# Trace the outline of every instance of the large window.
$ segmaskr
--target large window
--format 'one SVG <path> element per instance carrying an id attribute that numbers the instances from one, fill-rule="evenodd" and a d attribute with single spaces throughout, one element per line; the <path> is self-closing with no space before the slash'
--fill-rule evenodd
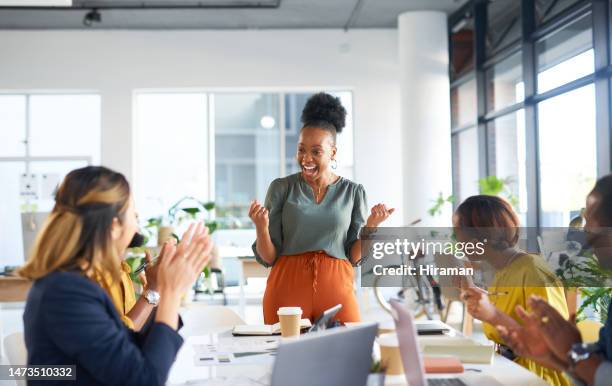
<path id="1" fill-rule="evenodd" d="M 459 201 L 474 192 L 469 186 L 472 180 L 494 175 L 505 182 L 504 195 L 512 201 L 525 226 L 565 226 L 584 206 L 585 198 L 600 173 L 610 172 L 610 150 L 608 138 L 612 124 L 610 120 L 611 102 L 610 97 L 612 66 L 605 47 L 611 47 L 609 33 L 611 2 L 578 0 L 536 0 L 519 2 L 502 0 L 493 2 L 470 1 L 449 18 L 451 96 L 454 194 Z M 473 66 L 463 66 L 459 72 L 453 46 L 459 31 L 469 27 L 472 47 L 463 47 L 463 52 L 472 52 Z"/>
<path id="2" fill-rule="evenodd" d="M 519 111 L 502 116 L 491 121 L 487 124 L 487 134 L 489 154 L 488 165 L 489 174 L 496 176 L 504 181 L 505 188 L 504 195 L 509 200 L 520 217 L 522 225 L 526 223 L 527 201 L 526 172 L 526 144 L 524 119 L 524 110 Z"/>
<path id="3" fill-rule="evenodd" d="M 28 252 L 29 244 L 23 242 L 23 235 L 28 229 L 40 226 L 34 212 L 49 212 L 54 204 L 54 193 L 57 185 L 69 171 L 76 168 L 100 162 L 100 96 L 91 94 L 15 94 L 0 96 L 0 179 L 2 186 L 0 193 L 0 269 L 6 266 L 23 264 L 25 256 Z"/>
<path id="4" fill-rule="evenodd" d="M 452 88 L 451 89 L 451 120 L 452 128 L 475 124 L 476 120 L 477 103 L 476 94 L 476 83 L 475 79 L 470 79 L 464 83 Z"/>
<path id="5" fill-rule="evenodd" d="M 203 198 L 208 198 L 208 159 L 206 127 L 208 122 L 207 95 L 200 93 L 146 93 L 137 95 L 135 102 L 135 141 L 134 156 L 135 160 L 134 189 L 140 217 L 144 219 L 163 214 L 176 202 L 187 195 Z"/>
<path id="6" fill-rule="evenodd" d="M 478 147 L 478 141 L 477 130 L 473 127 L 453 135 L 452 145 L 454 150 L 453 155 L 453 188 L 457 202 L 460 202 L 472 195 L 478 194 L 478 181 L 479 177 L 478 172 L 479 162 L 477 149 Z"/>
<path id="7" fill-rule="evenodd" d="M 592 47 L 592 14 L 587 14 L 536 43 L 536 48 L 538 75 L 538 92 L 544 92 L 586 75 L 594 73 L 594 59 Z"/>
<path id="8" fill-rule="evenodd" d="M 487 9 L 487 16 L 488 24 L 485 41 L 486 47 L 486 53 L 488 57 L 492 56 L 520 39 L 521 35 L 521 17 L 520 6 L 521 2 L 516 0 L 497 0 L 490 3 Z"/>
<path id="9" fill-rule="evenodd" d="M 522 77 L 521 52 L 517 52 L 509 57 L 493 65 L 486 71 L 487 101 L 487 111 L 490 112 L 502 109 L 524 100 L 524 85 Z"/>
<path id="10" fill-rule="evenodd" d="M 243 227 L 251 224 L 247 215 L 251 200 L 264 198 L 271 180 L 280 176 L 280 117 L 279 94 L 269 93 L 229 93 L 225 94 L 214 94 L 215 176 L 215 199 L 218 206 L 218 216 L 232 221 L 229 226 Z"/>
<path id="11" fill-rule="evenodd" d="M 140 215 L 144 218 L 162 215 L 177 201 L 188 195 L 204 201 L 215 200 L 217 218 L 223 228 L 249 228 L 253 226 L 248 217 L 248 207 L 253 199 L 264 200 L 270 182 L 275 178 L 297 172 L 295 156 L 299 133 L 301 111 L 311 93 L 247 92 L 227 92 L 162 93 L 140 93 L 136 94 L 135 187 Z M 331 93 L 339 97 L 348 112 L 347 126 L 338 137 L 338 174 L 351 178 L 353 173 L 352 93 L 345 91 Z M 160 175 L 163 175 L 164 185 L 159 187 Z"/>
<path id="12" fill-rule="evenodd" d="M 542 227 L 568 225 L 572 217 L 576 216 L 585 205 L 585 198 L 595 184 L 597 167 L 596 160 L 595 96 L 593 83 L 586 86 L 547 100 L 538 105 L 539 147 Z"/>

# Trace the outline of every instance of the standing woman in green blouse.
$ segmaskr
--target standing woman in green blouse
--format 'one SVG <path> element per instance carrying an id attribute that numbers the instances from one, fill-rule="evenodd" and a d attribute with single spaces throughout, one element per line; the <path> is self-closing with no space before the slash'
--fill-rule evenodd
<path id="1" fill-rule="evenodd" d="M 251 205 L 249 215 L 256 227 L 256 240 L 252 247 L 257 261 L 267 267 L 272 267 L 263 299 L 264 318 L 266 325 L 278 322 L 277 311 L 279 307 L 298 306 L 303 310 L 302 317 L 314 320 L 325 310 L 337 304 L 343 304 L 336 318 L 342 323 L 360 321 L 359 310 L 353 287 L 353 265 L 359 263 L 361 256 L 360 232 L 363 226 L 375 228 L 395 211 L 382 204 L 375 205 L 366 221 L 367 211 L 366 194 L 363 186 L 337 175 L 333 171 L 336 167 L 336 136 L 345 126 L 346 111 L 338 98 L 325 93 L 318 93 L 309 98 L 302 113 L 301 120 L 303 124 L 300 134 L 296 158 L 302 172 L 273 180 L 268 190 L 264 206 L 255 200 Z"/>

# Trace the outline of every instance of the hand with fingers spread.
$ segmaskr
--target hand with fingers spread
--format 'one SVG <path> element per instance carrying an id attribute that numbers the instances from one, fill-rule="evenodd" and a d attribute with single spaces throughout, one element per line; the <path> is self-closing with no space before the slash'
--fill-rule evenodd
<path id="1" fill-rule="evenodd" d="M 545 366 L 559 370 L 563 370 L 566 366 L 565 357 L 560 358 L 556 356 L 546 342 L 541 336 L 541 332 L 538 319 L 533 314 L 529 314 L 520 305 L 516 307 L 516 312 L 523 324 L 515 328 L 511 328 L 504 326 L 496 326 L 497 330 L 506 345 L 512 349 L 515 354 L 522 357 L 529 358 Z"/>
<path id="2" fill-rule="evenodd" d="M 564 318 L 557 310 L 540 297 L 532 295 L 527 301 L 538 323 L 540 332 L 540 339 L 544 339 L 554 354 L 560 358 L 565 358 L 572 345 L 576 343 L 581 343 L 582 339 L 579 331 L 575 323 L 575 315 L 572 315 L 569 321 Z"/>
<path id="3" fill-rule="evenodd" d="M 161 293 L 168 291 L 172 292 L 179 291 L 180 295 L 184 294 L 195 281 L 204 268 L 209 259 L 213 245 L 208 234 L 208 229 L 201 223 L 196 224 L 192 224 L 185 233 L 178 246 L 171 244 L 167 247 L 166 256 L 160 256 L 160 270 L 158 280 Z"/>
<path id="4" fill-rule="evenodd" d="M 158 278 L 158 286 L 161 298 L 156 316 L 156 320 L 167 324 L 176 329 L 178 322 L 178 308 L 180 304 L 180 299 L 193 284 L 210 259 L 213 244 L 208 234 L 208 230 L 203 223 L 192 224 L 185 233 L 178 246 L 171 242 L 165 244 L 157 263 L 159 267 Z"/>
<path id="5" fill-rule="evenodd" d="M 269 212 L 267 208 L 266 208 L 255 199 L 251 204 L 249 210 L 249 216 L 255 225 L 257 229 L 267 229 L 269 224 Z"/>
<path id="6" fill-rule="evenodd" d="M 384 204 L 380 203 L 371 208 L 371 213 L 368 218 L 366 223 L 366 227 L 374 228 L 379 226 L 383 222 L 395 211 L 395 208 L 389 208 Z"/>

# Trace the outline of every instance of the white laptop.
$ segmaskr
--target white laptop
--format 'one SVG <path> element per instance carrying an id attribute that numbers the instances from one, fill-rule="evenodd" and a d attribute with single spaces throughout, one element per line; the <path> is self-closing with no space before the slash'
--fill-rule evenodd
<path id="1" fill-rule="evenodd" d="M 373 343 L 379 327 L 376 323 L 350 328 L 341 327 L 318 332 L 305 334 L 293 341 L 281 341 L 273 367 L 271 382 L 271 386 L 366 386 L 367 380 L 372 361 L 372 353 Z"/>
<path id="2" fill-rule="evenodd" d="M 406 380 L 409 386 L 500 386 L 502 385 L 491 376 L 471 374 L 469 378 L 461 377 L 435 378 L 425 378 L 425 371 L 423 362 L 417 340 L 417 332 L 413 316 L 400 301 L 393 299 L 389 301 L 394 312 L 393 313 Z"/>

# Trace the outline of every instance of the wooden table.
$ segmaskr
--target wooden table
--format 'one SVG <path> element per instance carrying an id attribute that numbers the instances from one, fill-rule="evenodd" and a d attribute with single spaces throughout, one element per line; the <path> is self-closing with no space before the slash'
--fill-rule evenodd
<path id="1" fill-rule="evenodd" d="M 0 302 L 21 302 L 27 300 L 27 295 L 32 284 L 31 281 L 23 278 L 11 276 L 0 276 Z"/>
<path id="2" fill-rule="evenodd" d="M 245 281 L 249 278 L 264 278 L 268 277 L 271 268 L 266 268 L 257 262 L 250 247 L 226 246 L 219 246 L 219 257 L 222 259 L 237 259 L 240 264 L 239 277 L 240 294 L 239 305 L 239 312 L 241 317 L 245 317 L 246 300 L 245 287 Z"/>

